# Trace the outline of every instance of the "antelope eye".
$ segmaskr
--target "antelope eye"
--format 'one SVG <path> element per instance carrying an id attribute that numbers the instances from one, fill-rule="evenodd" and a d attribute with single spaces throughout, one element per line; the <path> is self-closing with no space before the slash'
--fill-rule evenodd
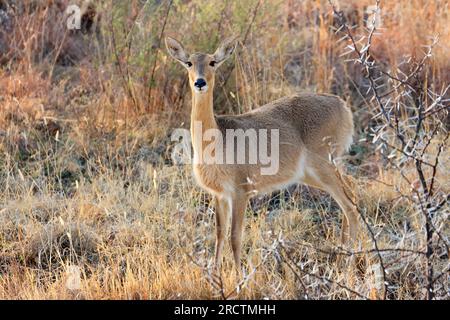
<path id="1" fill-rule="evenodd" d="M 216 63 L 216 61 L 212 61 L 208 64 L 212 67 L 214 67 Z"/>
<path id="2" fill-rule="evenodd" d="M 186 61 L 186 65 L 189 67 L 193 66 L 192 65 L 192 63 L 188 61 L 187 63 Z"/>

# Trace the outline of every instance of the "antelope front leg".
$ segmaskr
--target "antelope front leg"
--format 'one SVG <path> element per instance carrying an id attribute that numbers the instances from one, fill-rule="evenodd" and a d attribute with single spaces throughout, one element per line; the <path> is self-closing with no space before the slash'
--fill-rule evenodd
<path id="1" fill-rule="evenodd" d="M 216 235 L 215 258 L 215 266 L 216 270 L 220 270 L 222 259 L 222 255 L 224 244 L 225 236 L 227 232 L 228 227 L 229 215 L 230 209 L 231 209 L 227 199 L 219 199 L 217 196 L 215 199 L 216 213 L 215 211 L 216 221 Z"/>
<path id="2" fill-rule="evenodd" d="M 233 199 L 232 208 L 232 221 L 231 238 L 231 242 L 235 263 L 235 267 L 239 272 L 241 268 L 241 255 L 242 237 L 244 226 L 244 222 L 245 212 L 247 201 L 247 197 L 238 196 Z"/>

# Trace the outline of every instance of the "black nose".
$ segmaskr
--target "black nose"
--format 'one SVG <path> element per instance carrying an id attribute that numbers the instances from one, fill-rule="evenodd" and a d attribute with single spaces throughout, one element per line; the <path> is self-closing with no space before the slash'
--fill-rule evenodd
<path id="1" fill-rule="evenodd" d="M 198 78 L 194 84 L 196 87 L 200 89 L 206 85 L 206 81 L 202 78 L 199 78 L 199 80 Z"/>

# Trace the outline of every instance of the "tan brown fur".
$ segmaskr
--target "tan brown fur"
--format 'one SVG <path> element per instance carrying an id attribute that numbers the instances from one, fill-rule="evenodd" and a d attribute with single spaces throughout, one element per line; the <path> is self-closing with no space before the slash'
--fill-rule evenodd
<path id="1" fill-rule="evenodd" d="M 341 157 L 351 144 L 353 132 L 353 120 L 351 111 L 339 97 L 328 94 L 299 94 L 282 98 L 260 107 L 250 112 L 240 115 L 214 116 L 213 104 L 214 75 L 217 67 L 208 65 L 213 61 L 220 65 L 234 51 L 234 40 L 225 41 L 213 55 L 197 53 L 189 56 L 180 43 L 171 38 L 166 38 L 166 44 L 170 54 L 188 68 L 189 79 L 192 92 L 191 133 L 195 155 L 201 153 L 209 142 L 205 142 L 197 137 L 193 125 L 197 121 L 201 121 L 203 130 L 218 129 L 224 134 L 227 129 L 279 129 L 279 172 L 274 175 L 260 175 L 261 164 L 194 164 L 193 169 L 195 177 L 200 186 L 215 196 L 216 204 L 216 266 L 220 266 L 224 240 L 230 215 L 232 220 L 231 233 L 231 241 L 236 267 L 240 266 L 240 257 L 245 210 L 249 198 L 256 194 L 271 192 L 293 183 L 303 183 L 327 191 L 338 203 L 344 213 L 342 231 L 342 242 L 356 238 L 358 225 L 356 211 L 348 197 L 348 193 L 335 172 L 335 166 L 329 161 L 330 145 L 334 148 L 333 157 Z M 204 93 L 196 87 L 196 82 L 198 78 L 206 79 L 207 89 Z M 231 148 L 224 143 L 224 149 Z M 187 67 L 186 62 L 193 64 Z"/>

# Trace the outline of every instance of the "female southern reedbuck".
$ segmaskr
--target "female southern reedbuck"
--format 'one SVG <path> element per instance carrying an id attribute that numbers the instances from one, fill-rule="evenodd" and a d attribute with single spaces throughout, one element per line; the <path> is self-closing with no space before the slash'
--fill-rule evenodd
<path id="1" fill-rule="evenodd" d="M 215 262 L 216 268 L 220 268 L 225 235 L 227 231 L 230 215 L 232 219 L 231 242 L 236 267 L 240 269 L 242 235 L 244 227 L 244 215 L 247 203 L 250 197 L 255 194 L 271 192 L 293 183 L 302 183 L 325 190 L 336 200 L 343 212 L 341 240 L 345 243 L 349 237 L 354 241 L 358 228 L 357 213 L 346 192 L 346 188 L 336 174 L 334 165 L 330 160 L 330 144 L 324 140 L 330 141 L 334 146 L 333 156 L 340 157 L 352 144 L 353 126 L 352 113 L 343 100 L 336 96 L 327 94 L 301 94 L 285 97 L 241 115 L 214 116 L 213 107 L 213 91 L 215 83 L 215 72 L 224 61 L 231 56 L 236 46 L 235 39 L 228 39 L 221 44 L 214 54 L 195 53 L 188 54 L 180 42 L 167 36 L 166 47 L 171 56 L 182 64 L 188 71 L 190 87 L 192 92 L 191 131 L 194 154 L 193 173 L 200 186 L 213 195 L 216 202 L 216 233 Z M 261 175 L 261 164 L 211 163 L 207 164 L 197 161 L 208 146 L 199 131 L 194 129 L 195 123 L 200 123 L 203 130 L 215 130 L 224 134 L 231 130 L 246 130 L 255 129 L 278 130 L 279 169 L 275 174 Z M 216 143 L 218 148 L 227 152 L 236 147 L 228 141 L 215 141 L 211 143 Z M 240 153 L 250 153 L 249 146 L 244 150 L 231 150 Z"/>

